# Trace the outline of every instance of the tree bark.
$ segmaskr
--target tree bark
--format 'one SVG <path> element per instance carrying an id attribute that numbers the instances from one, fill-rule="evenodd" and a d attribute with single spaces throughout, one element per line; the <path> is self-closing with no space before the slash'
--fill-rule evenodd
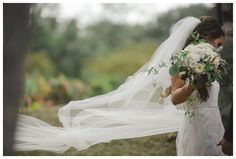
<path id="1" fill-rule="evenodd" d="M 27 49 L 28 36 L 29 30 L 29 12 L 30 4 L 24 4 L 4 3 L 3 6 L 3 155 L 13 155 L 14 133 L 16 123 L 17 115 L 17 109 L 22 103 L 24 88 L 24 69 L 25 57 Z"/>

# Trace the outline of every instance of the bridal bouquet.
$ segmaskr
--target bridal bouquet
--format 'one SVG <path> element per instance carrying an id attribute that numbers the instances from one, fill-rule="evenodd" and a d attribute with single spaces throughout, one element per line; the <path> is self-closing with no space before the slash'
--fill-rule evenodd
<path id="1" fill-rule="evenodd" d="M 174 54 L 171 59 L 171 66 L 169 70 L 170 75 L 174 75 L 179 74 L 180 78 L 194 87 L 200 81 L 205 84 L 206 88 L 198 89 L 198 96 L 200 99 L 200 101 L 206 101 L 209 96 L 206 87 L 208 87 L 212 85 L 210 84 L 216 80 L 223 78 L 222 77 L 222 76 L 228 73 L 228 68 L 229 66 L 227 62 L 221 58 L 221 57 L 218 53 L 214 51 L 214 47 L 208 43 L 204 42 L 202 42 L 195 44 L 193 43 L 189 45 L 183 50 L 181 50 Z"/>

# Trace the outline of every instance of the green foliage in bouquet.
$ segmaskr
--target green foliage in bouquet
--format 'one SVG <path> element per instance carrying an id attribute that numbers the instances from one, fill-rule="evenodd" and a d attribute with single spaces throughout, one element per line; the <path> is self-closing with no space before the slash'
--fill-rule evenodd
<path id="1" fill-rule="evenodd" d="M 206 102 L 209 97 L 208 90 L 207 92 L 207 87 L 210 87 L 212 83 L 216 80 L 218 80 L 222 79 L 222 76 L 228 73 L 229 68 L 229 64 L 224 60 L 220 57 L 220 55 L 214 52 L 210 53 L 207 52 L 202 54 L 201 56 L 196 55 L 195 54 L 185 50 L 181 50 L 172 56 L 171 61 L 171 66 L 169 70 L 169 75 L 173 76 L 178 74 L 182 80 L 188 82 L 194 87 L 198 90 L 198 96 L 201 101 L 202 102 Z M 203 87 L 199 88 L 195 86 L 203 85 Z"/>
<path id="2" fill-rule="evenodd" d="M 196 45 L 202 43 L 206 43 L 206 40 L 201 38 L 200 39 L 200 35 L 197 31 L 193 31 L 195 32 L 192 32 L 190 36 L 190 40 L 192 41 L 191 44 Z"/>
<path id="3" fill-rule="evenodd" d="M 187 51 L 183 51 L 183 50 L 177 54 L 174 54 L 171 58 L 171 66 L 169 70 L 169 74 L 172 76 L 176 75 L 181 69 L 185 69 L 181 67 L 181 62 L 185 59 L 189 52 Z"/>

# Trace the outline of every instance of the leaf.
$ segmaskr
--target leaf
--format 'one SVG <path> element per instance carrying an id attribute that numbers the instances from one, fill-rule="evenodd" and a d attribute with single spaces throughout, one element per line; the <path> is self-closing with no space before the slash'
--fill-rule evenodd
<path id="1" fill-rule="evenodd" d="M 151 67 L 148 71 L 148 75 L 151 73 L 154 68 L 155 67 Z"/>
<path id="2" fill-rule="evenodd" d="M 169 70 L 169 74 L 172 76 L 176 75 L 178 71 L 178 69 L 177 65 L 172 65 Z"/>
<path id="3" fill-rule="evenodd" d="M 158 64 L 160 68 L 163 67 L 167 67 L 167 64 L 162 61 L 161 60 L 161 64 Z"/>
<path id="4" fill-rule="evenodd" d="M 199 39 L 199 43 L 206 43 L 206 40 L 204 39 Z"/>
<path id="5" fill-rule="evenodd" d="M 157 74 L 158 72 L 158 70 L 153 67 L 151 67 L 148 71 L 148 75 L 152 72 L 154 73 L 152 74 Z"/>

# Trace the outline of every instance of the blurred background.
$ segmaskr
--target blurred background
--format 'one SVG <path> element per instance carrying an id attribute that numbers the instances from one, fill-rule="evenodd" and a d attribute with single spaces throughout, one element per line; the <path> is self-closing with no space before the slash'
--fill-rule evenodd
<path id="1" fill-rule="evenodd" d="M 68 4 L 28 4 L 28 18 L 25 23 L 29 24 L 27 38 L 27 48 L 24 55 L 25 59 L 23 69 L 25 71 L 22 92 L 22 99 L 15 107 L 19 112 L 37 117 L 54 125 L 60 126 L 57 116 L 57 110 L 62 106 L 73 100 L 78 100 L 97 95 L 103 94 L 115 89 L 126 80 L 129 75 L 131 75 L 147 62 L 151 56 L 158 47 L 169 35 L 169 28 L 180 19 L 187 16 L 199 17 L 205 15 L 213 16 L 226 28 L 227 34 L 226 43 L 222 55 L 228 62 L 232 64 L 232 18 L 232 4 L 190 4 L 186 3 L 142 4 L 127 4 L 123 3 L 115 4 L 104 3 L 100 4 Z M 176 133 L 167 134 L 134 139 L 114 141 L 110 143 L 95 145 L 88 149 L 78 152 L 72 148 L 62 155 L 176 155 L 175 144 Z M 229 109 L 232 104 L 232 74 L 221 82 L 224 92 L 221 91 L 220 98 L 220 106 L 224 125 L 228 116 Z M 18 152 L 17 155 L 58 155 L 50 152 L 38 151 L 31 152 Z"/>
<path id="2" fill-rule="evenodd" d="M 119 86 L 128 76 L 132 74 L 146 62 L 154 52 L 158 45 L 168 37 L 170 27 L 178 20 L 186 16 L 194 16 L 209 15 L 216 16 L 215 6 L 212 4 L 197 4 L 199 5 L 181 4 L 177 7 L 169 4 L 33 4 L 30 9 L 30 21 L 31 27 L 29 47 L 26 59 L 26 71 L 25 102 L 21 107 L 36 109 L 44 106 L 49 107 L 64 104 L 72 100 L 82 99 L 88 97 L 108 92 Z"/>

